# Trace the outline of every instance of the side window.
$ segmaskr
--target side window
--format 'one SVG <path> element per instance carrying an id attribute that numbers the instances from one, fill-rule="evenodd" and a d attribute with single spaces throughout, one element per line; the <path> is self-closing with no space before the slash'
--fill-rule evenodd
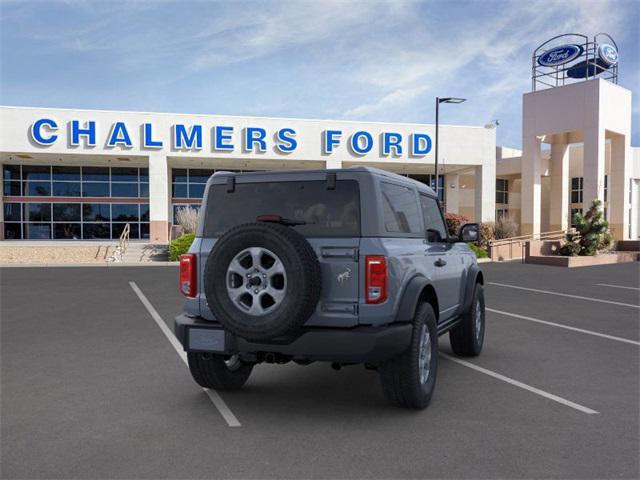
<path id="1" fill-rule="evenodd" d="M 410 188 L 383 182 L 381 183 L 383 210 L 383 217 L 386 231 L 396 233 L 412 233 L 421 234 L 421 225 L 419 208 L 416 199 L 415 191 Z"/>
<path id="2" fill-rule="evenodd" d="M 420 201 L 424 218 L 425 229 L 437 230 L 442 240 L 447 239 L 447 230 L 439 207 L 435 199 L 426 195 L 420 194 Z"/>

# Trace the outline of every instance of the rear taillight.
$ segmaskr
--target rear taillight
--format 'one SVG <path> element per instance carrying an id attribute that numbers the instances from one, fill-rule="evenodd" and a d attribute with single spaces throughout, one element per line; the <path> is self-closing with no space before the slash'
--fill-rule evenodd
<path id="1" fill-rule="evenodd" d="M 192 254 L 185 254 L 180 256 L 180 290 L 182 294 L 188 297 L 196 297 L 197 293 L 197 264 L 196 255 Z"/>
<path id="2" fill-rule="evenodd" d="M 369 304 L 376 304 L 383 303 L 387 298 L 387 280 L 388 274 L 386 257 L 382 256 L 366 256 L 365 261 L 366 277 L 365 275 L 366 303 Z"/>

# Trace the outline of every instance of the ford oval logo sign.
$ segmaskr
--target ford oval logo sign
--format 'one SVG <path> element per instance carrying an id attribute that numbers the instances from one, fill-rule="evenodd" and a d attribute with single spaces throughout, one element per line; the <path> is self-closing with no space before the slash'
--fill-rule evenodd
<path id="1" fill-rule="evenodd" d="M 598 49 L 598 58 L 608 66 L 614 66 L 618 61 L 618 53 L 617 49 L 613 46 L 609 44 L 601 44 Z"/>
<path id="2" fill-rule="evenodd" d="M 553 67 L 567 63 L 575 59 L 581 55 L 583 51 L 583 47 L 572 44 L 559 46 L 545 52 L 538 57 L 538 63 L 542 66 Z"/>

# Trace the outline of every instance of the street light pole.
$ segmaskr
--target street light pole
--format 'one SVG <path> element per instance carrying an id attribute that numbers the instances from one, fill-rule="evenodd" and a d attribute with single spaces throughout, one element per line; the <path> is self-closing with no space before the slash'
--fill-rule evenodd
<path id="1" fill-rule="evenodd" d="M 439 174 L 438 168 L 439 164 L 438 164 L 439 130 L 439 110 L 440 98 L 436 96 L 436 102 L 435 125 L 435 184 L 435 188 L 436 198 L 439 203 L 439 184 L 438 180 Z"/>
<path id="2" fill-rule="evenodd" d="M 439 202 L 439 172 L 438 168 L 439 166 L 438 159 L 439 137 L 439 107 L 440 103 L 450 103 L 459 104 L 467 100 L 463 98 L 453 97 L 443 97 L 445 98 L 436 97 L 435 134 L 435 175 L 435 189 L 434 189 Z"/>

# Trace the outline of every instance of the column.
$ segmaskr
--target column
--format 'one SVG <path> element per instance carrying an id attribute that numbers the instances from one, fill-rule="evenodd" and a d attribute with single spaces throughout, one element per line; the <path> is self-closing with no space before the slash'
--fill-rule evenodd
<path id="1" fill-rule="evenodd" d="M 459 174 L 447 174 L 444 176 L 445 182 L 445 192 L 446 212 L 457 214 L 459 213 L 459 198 L 460 194 L 459 189 Z"/>
<path id="2" fill-rule="evenodd" d="M 495 221 L 495 193 L 496 181 L 495 158 L 491 160 L 486 160 L 484 164 L 479 166 L 475 167 L 475 190 L 474 194 L 475 218 L 476 222 L 491 222 Z"/>
<path id="3" fill-rule="evenodd" d="M 551 147 L 550 176 L 550 194 L 549 231 L 565 230 L 568 228 L 569 188 L 569 151 L 567 138 L 567 134 L 559 134 L 554 136 L 554 141 Z"/>
<path id="4" fill-rule="evenodd" d="M 3 183 L 4 182 L 0 181 L 0 241 L 4 241 L 4 215 L 3 194 L 4 196 L 3 189 Z M 0 164 L 0 175 L 2 175 L 2 164 Z"/>
<path id="5" fill-rule="evenodd" d="M 149 190 L 150 212 L 150 242 L 166 244 L 169 240 L 169 232 L 170 224 L 169 220 L 170 202 L 170 170 L 168 164 L 168 160 L 165 154 L 158 153 L 149 155 Z"/>
<path id="6" fill-rule="evenodd" d="M 629 238 L 629 213 L 630 205 L 629 201 L 630 189 L 630 181 L 632 161 L 632 154 L 628 135 L 616 135 L 612 137 L 611 148 L 610 170 L 608 182 L 609 221 L 611 232 L 616 240 L 623 240 Z"/>
<path id="7" fill-rule="evenodd" d="M 521 165 L 522 186 L 521 203 L 521 235 L 540 234 L 541 204 L 541 182 L 542 166 L 540 150 L 541 145 L 541 141 L 536 135 L 532 135 L 523 137 L 523 153 Z"/>
<path id="8" fill-rule="evenodd" d="M 342 160 L 338 158 L 327 158 L 325 168 L 328 169 L 338 169 L 342 168 Z"/>
<path id="9" fill-rule="evenodd" d="M 604 184 L 605 162 L 605 130 L 597 126 L 584 131 L 583 176 L 583 211 L 586 212 L 590 207 L 593 200 L 598 198 L 602 203 L 604 200 Z"/>

